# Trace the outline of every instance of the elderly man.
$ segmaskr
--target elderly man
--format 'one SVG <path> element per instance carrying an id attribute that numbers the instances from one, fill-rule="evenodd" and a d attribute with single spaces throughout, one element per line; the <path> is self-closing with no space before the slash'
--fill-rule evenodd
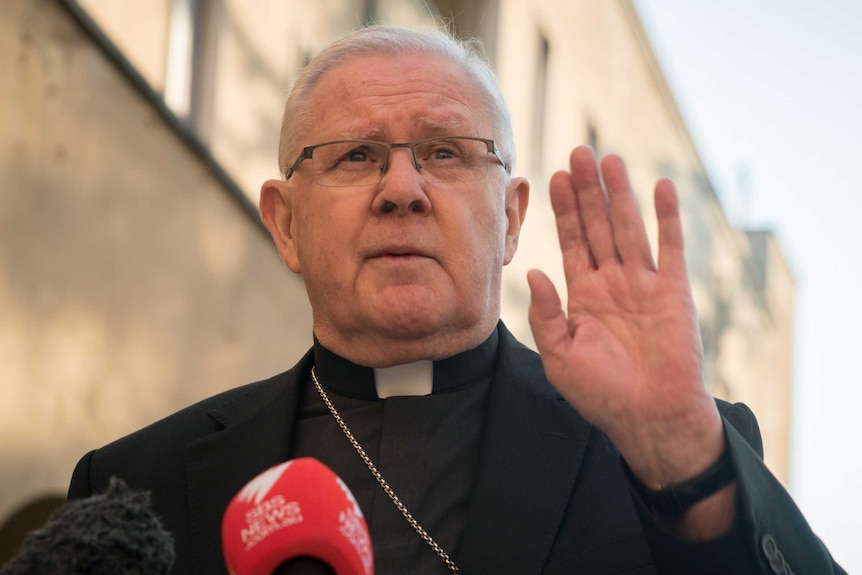
<path id="1" fill-rule="evenodd" d="M 514 152 L 509 116 L 490 69 L 471 49 L 438 32 L 380 26 L 363 29 L 329 46 L 306 67 L 287 100 L 279 158 L 284 178 L 263 183 L 260 214 L 288 268 L 303 277 L 313 312 L 314 348 L 287 373 L 213 397 L 83 457 L 74 474 L 70 496 L 87 496 L 118 474 L 135 487 L 152 490 L 155 508 L 177 540 L 177 573 L 224 573 L 219 546 L 219 521 L 227 502 L 248 479 L 281 460 L 310 455 L 332 467 L 349 485 L 368 519 L 375 548 L 377 573 L 682 573 L 841 573 L 782 488 L 763 466 L 757 424 L 747 407 L 714 401 L 704 386 L 697 320 L 686 274 L 678 203 L 672 182 L 661 180 L 654 191 L 659 229 L 658 262 L 654 261 L 622 161 L 610 155 L 598 165 L 589 148 L 574 149 L 569 170 L 556 173 L 549 184 L 567 281 L 566 310 L 549 279 L 539 271 L 530 271 L 530 321 L 540 356 L 518 344 L 499 320 L 502 267 L 514 258 L 530 192 L 527 180 L 512 175 Z M 399 511 L 381 478 L 407 506 Z M 420 538 L 410 518 L 429 535 Z"/>

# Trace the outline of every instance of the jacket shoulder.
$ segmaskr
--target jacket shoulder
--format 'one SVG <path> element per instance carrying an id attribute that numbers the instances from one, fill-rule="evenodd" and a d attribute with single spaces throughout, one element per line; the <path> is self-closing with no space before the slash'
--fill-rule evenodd
<path id="1" fill-rule="evenodd" d="M 252 417 L 274 401 L 296 390 L 305 359 L 291 369 L 266 379 L 247 384 L 224 391 L 199 401 L 84 455 L 78 463 L 73 474 L 69 492 L 69 498 L 84 497 L 104 489 L 111 475 L 133 478 L 164 477 L 168 480 L 179 481 L 181 477 L 167 477 L 172 474 L 167 468 L 171 462 L 185 461 L 187 447 L 197 440 L 222 430 L 231 425 Z"/>

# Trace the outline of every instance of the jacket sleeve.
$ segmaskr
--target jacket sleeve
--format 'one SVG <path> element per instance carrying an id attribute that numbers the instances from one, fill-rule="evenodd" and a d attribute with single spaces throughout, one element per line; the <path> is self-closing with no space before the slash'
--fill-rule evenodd
<path id="1" fill-rule="evenodd" d="M 715 540 L 699 543 L 687 542 L 676 538 L 667 531 L 632 490 L 632 496 L 659 573 L 664 574 L 689 573 L 710 574 L 795 575 L 846 575 L 845 571 L 833 561 L 826 548 L 814 534 L 788 493 L 766 467 L 762 458 L 762 444 L 758 425 L 752 412 L 743 404 L 725 405 L 721 406 L 727 446 L 734 465 L 737 486 L 736 519 L 730 532 Z"/>
<path id="2" fill-rule="evenodd" d="M 90 482 L 90 469 L 91 463 L 95 450 L 88 453 L 82 457 L 76 466 L 71 479 L 67 496 L 67 500 L 79 499 L 88 497 L 93 494 Z"/>

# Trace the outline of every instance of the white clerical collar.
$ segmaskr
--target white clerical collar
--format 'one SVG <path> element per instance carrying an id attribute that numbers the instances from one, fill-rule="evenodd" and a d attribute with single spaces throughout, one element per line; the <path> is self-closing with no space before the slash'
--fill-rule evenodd
<path id="1" fill-rule="evenodd" d="M 378 397 L 382 399 L 395 396 L 423 396 L 430 395 L 433 390 L 433 362 L 428 359 L 407 364 L 384 368 L 374 368 L 375 384 Z"/>

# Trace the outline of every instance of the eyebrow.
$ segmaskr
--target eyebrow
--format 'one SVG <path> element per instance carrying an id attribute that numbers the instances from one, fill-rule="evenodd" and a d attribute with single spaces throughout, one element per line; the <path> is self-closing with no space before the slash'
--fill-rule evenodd
<path id="1" fill-rule="evenodd" d="M 457 135 L 472 136 L 474 131 L 471 124 L 461 117 L 441 117 L 419 116 L 414 119 L 414 123 L 419 127 L 423 138 L 444 135 Z M 387 141 L 387 129 L 382 126 L 370 126 L 344 132 L 342 139 L 350 139 L 380 141 Z"/>
<path id="2" fill-rule="evenodd" d="M 347 131 L 344 135 L 344 139 L 354 139 L 363 140 L 382 141 L 385 137 L 385 129 L 379 126 L 374 126 L 370 127 L 365 127 L 360 129 Z"/>
<path id="3" fill-rule="evenodd" d="M 421 116 L 416 118 L 416 122 L 421 125 L 430 132 L 436 134 L 450 134 L 454 130 L 461 130 L 470 127 L 469 132 L 474 131 L 467 121 L 461 117 L 448 117 L 444 118 Z M 458 134 L 461 135 L 472 135 L 470 134 Z"/>

